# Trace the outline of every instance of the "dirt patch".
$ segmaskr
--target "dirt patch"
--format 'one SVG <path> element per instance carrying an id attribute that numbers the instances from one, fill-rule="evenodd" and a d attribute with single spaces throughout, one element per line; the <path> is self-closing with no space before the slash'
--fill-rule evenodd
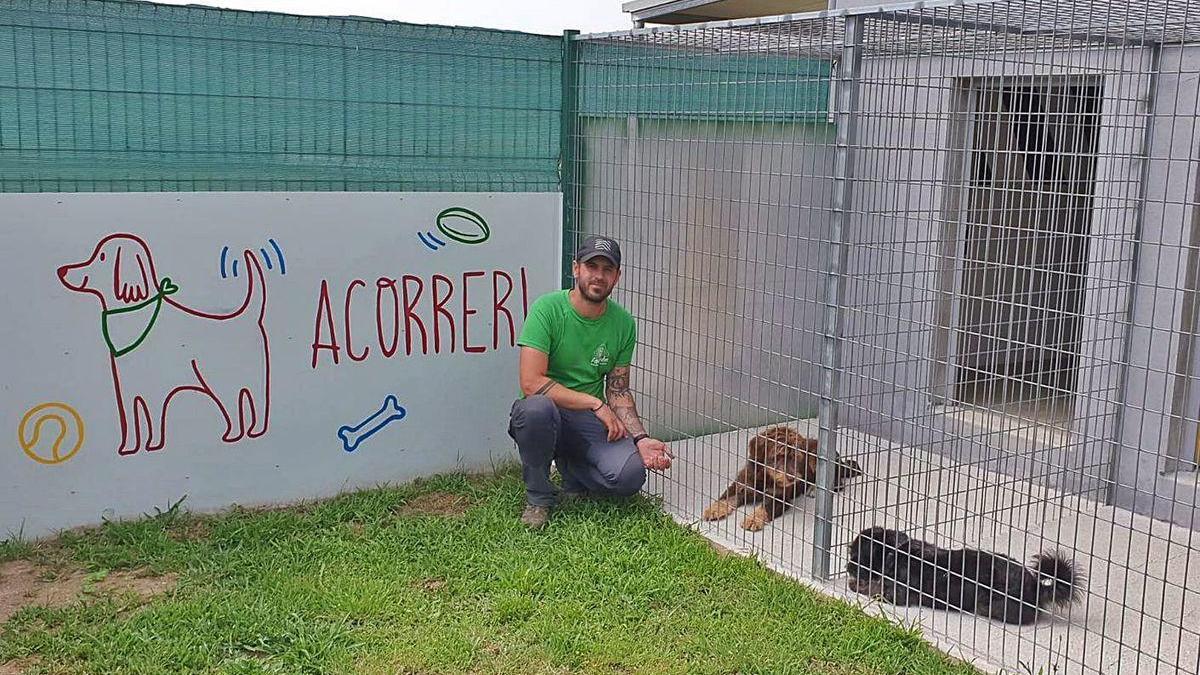
<path id="1" fill-rule="evenodd" d="M 468 498 L 462 495 L 440 492 L 433 492 L 416 497 L 405 504 L 399 506 L 395 509 L 395 513 L 400 516 L 431 515 L 446 517 L 461 517 L 470 505 Z"/>
<path id="2" fill-rule="evenodd" d="M 177 584 L 178 578 L 177 574 L 151 575 L 145 572 L 131 571 L 122 571 L 110 574 L 94 586 L 95 592 L 104 593 L 122 593 L 131 592 L 142 598 L 147 599 L 170 592 Z"/>
<path id="3" fill-rule="evenodd" d="M 177 582 L 177 575 L 151 576 L 139 571 L 119 571 L 104 575 L 90 574 L 78 569 L 59 569 L 43 567 L 26 560 L 17 560 L 0 565 L 0 623 L 5 622 L 18 611 L 28 606 L 62 607 L 70 604 L 85 594 L 117 594 L 131 592 L 144 599 L 165 593 L 174 588 Z"/>
<path id="4" fill-rule="evenodd" d="M 445 586 L 447 582 L 443 579 L 437 578 L 428 578 L 420 581 L 415 585 L 423 590 L 429 592 L 435 592 Z"/>
<path id="5" fill-rule="evenodd" d="M 181 525 L 171 527 L 168 531 L 168 535 L 172 540 L 182 542 L 194 542 L 206 539 L 211 535 L 211 529 L 208 523 L 202 520 L 196 519 L 187 522 Z"/>
<path id="6" fill-rule="evenodd" d="M 35 658 L 25 658 L 16 660 L 0 663 L 0 675 L 20 675 L 41 665 L 41 662 Z"/>
<path id="7" fill-rule="evenodd" d="M 54 573 L 50 568 L 40 567 L 28 561 L 18 560 L 0 565 L 0 622 L 6 621 L 15 613 L 26 606 L 41 605 L 55 607 L 67 604 L 75 598 L 82 588 L 85 575 L 81 572 Z"/>

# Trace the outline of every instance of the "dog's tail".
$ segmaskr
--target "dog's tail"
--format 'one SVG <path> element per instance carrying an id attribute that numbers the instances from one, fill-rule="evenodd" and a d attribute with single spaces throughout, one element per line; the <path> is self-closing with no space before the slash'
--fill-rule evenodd
<path id="1" fill-rule="evenodd" d="M 244 256 L 247 272 L 247 293 L 243 311 L 261 322 L 264 316 L 266 300 L 265 275 L 261 263 L 256 255 L 251 250 L 244 250 Z"/>
<path id="2" fill-rule="evenodd" d="M 1082 587 L 1086 581 L 1085 577 L 1072 560 L 1060 551 L 1050 551 L 1034 556 L 1033 565 L 1039 579 L 1039 584 L 1043 592 L 1039 594 L 1039 605 L 1043 607 L 1049 604 L 1064 606 L 1079 600 Z"/>

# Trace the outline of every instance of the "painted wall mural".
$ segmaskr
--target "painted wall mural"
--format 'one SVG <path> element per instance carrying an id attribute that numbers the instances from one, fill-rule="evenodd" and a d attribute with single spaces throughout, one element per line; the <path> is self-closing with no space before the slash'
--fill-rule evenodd
<path id="1" fill-rule="evenodd" d="M 81 448 L 85 438 L 83 421 L 78 412 L 65 403 L 51 402 L 36 405 L 22 416 L 18 428 L 18 443 L 29 458 L 38 463 L 49 465 L 62 463 L 72 458 Z M 49 421 L 56 429 L 43 435 L 44 427 Z"/>
<path id="2" fill-rule="evenodd" d="M 168 277 L 159 277 L 149 246 L 138 235 L 112 234 L 98 242 L 87 260 L 58 267 L 57 276 L 66 289 L 98 298 L 103 339 L 108 347 L 120 434 L 119 454 L 162 449 L 166 442 L 168 409 L 174 396 L 185 391 L 198 392 L 213 401 L 226 425 L 220 437 L 226 444 L 263 435 L 268 429 L 270 408 L 270 349 L 264 322 L 267 304 L 267 290 L 261 262 L 250 250 L 245 251 L 247 289 L 241 304 L 234 312 L 218 313 L 197 309 L 178 300 L 180 288 Z M 235 349 L 261 353 L 261 368 L 250 372 L 222 367 L 222 361 Z M 155 330 L 186 335 L 193 349 L 182 354 L 168 341 L 156 339 Z M 134 362 L 153 364 L 153 368 L 137 367 Z"/>
<path id="3" fill-rule="evenodd" d="M 490 236 L 490 229 L 483 217 L 471 210 L 461 207 L 450 207 L 439 213 L 436 219 L 436 227 L 445 238 L 465 244 L 479 244 L 487 241 Z M 418 238 L 429 249 L 435 251 L 448 244 L 430 231 L 418 232 Z"/>
<path id="4" fill-rule="evenodd" d="M 342 426 L 338 431 L 337 435 L 343 444 L 343 449 L 347 452 L 354 452 L 360 444 L 392 422 L 403 419 L 407 414 L 405 409 L 400 405 L 397 397 L 393 395 L 388 395 L 379 409 L 355 426 Z"/>
<path id="5" fill-rule="evenodd" d="M 186 495 L 191 509 L 304 499 L 471 465 L 488 466 L 512 448 L 506 430 L 507 411 L 517 391 L 515 341 L 533 298 L 558 286 L 562 202 L 558 194 L 424 193 L 248 193 L 116 194 L 0 195 L 0 247 L 25 253 L 3 272 L 8 288 L 23 288 L 0 299 L 12 321 L 3 327 L 5 387 L 0 388 L 0 411 L 9 421 L 10 452 L 0 452 L 0 538 L 18 530 L 28 537 L 109 517 L 134 516 Z"/>

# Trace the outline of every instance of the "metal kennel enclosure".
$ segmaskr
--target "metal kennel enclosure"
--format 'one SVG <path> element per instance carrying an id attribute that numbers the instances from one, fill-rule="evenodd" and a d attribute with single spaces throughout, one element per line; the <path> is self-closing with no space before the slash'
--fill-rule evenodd
<path id="1" fill-rule="evenodd" d="M 1196 515 L 1200 359 L 1196 348 L 1200 242 L 1197 117 L 1200 107 L 1200 3 L 1187 0 L 930 2 L 581 36 L 569 41 L 564 75 L 564 196 L 569 242 L 594 231 L 617 237 L 626 250 L 619 297 L 639 317 L 641 336 L 635 381 L 643 414 L 680 455 L 675 466 L 650 484 L 674 517 L 827 591 L 920 626 L 940 646 L 987 669 L 1020 672 L 1196 672 L 1200 667 L 1200 519 Z M 845 589 L 846 546 L 860 529 L 874 525 L 896 528 L 939 545 L 980 547 L 1024 561 L 1044 549 L 1064 549 L 1089 577 L 1080 603 L 1030 627 L 1015 627 L 969 615 L 883 605 Z M 820 440 L 816 489 L 760 531 L 742 529 L 749 508 L 710 523 L 700 515 L 734 477 L 754 432 L 784 423 Z M 855 458 L 866 472 L 838 494 L 829 489 L 835 456 Z"/>

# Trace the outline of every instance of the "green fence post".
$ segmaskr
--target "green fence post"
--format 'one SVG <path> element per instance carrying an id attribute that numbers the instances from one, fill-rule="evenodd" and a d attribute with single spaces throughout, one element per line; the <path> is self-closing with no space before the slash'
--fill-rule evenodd
<path id="1" fill-rule="evenodd" d="M 559 161 L 559 179 L 562 192 L 562 288 L 569 288 L 572 282 L 571 265 L 575 248 L 575 236 L 578 231 L 575 220 L 575 211 L 577 203 L 576 158 L 575 138 L 577 127 L 577 48 L 576 39 L 579 34 L 578 30 L 567 30 L 563 32 L 561 112 Z"/>

